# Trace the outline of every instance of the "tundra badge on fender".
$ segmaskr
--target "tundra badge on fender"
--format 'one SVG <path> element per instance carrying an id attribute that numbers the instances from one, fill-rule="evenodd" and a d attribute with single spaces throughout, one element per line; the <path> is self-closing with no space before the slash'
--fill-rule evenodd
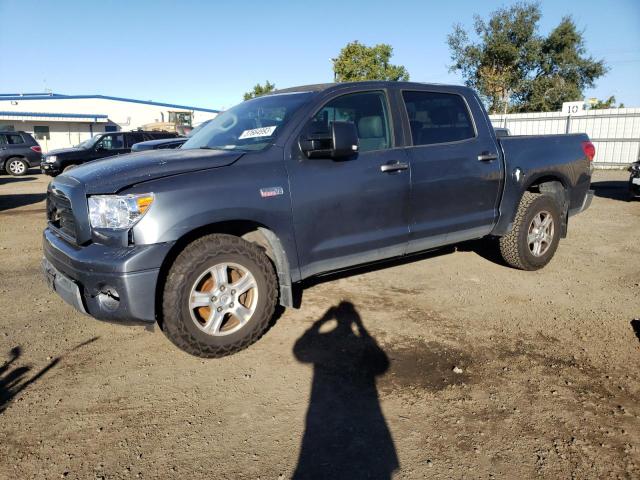
<path id="1" fill-rule="evenodd" d="M 260 190 L 260 194 L 262 198 L 275 197 L 273 196 L 283 195 L 284 191 L 282 187 L 271 187 L 267 188 L 261 188 Z"/>

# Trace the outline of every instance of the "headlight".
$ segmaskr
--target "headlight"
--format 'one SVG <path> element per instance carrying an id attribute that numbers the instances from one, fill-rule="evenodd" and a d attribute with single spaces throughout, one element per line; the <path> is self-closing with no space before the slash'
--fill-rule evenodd
<path id="1" fill-rule="evenodd" d="M 154 200 L 153 192 L 145 194 L 113 195 L 97 195 L 88 197 L 89 217 L 91 226 L 95 228 L 128 229 L 138 222 L 150 207 Z"/>
<path id="2" fill-rule="evenodd" d="M 57 158 L 56 155 L 51 155 L 53 156 L 47 156 L 45 160 L 47 163 L 51 163 L 55 162 Z"/>

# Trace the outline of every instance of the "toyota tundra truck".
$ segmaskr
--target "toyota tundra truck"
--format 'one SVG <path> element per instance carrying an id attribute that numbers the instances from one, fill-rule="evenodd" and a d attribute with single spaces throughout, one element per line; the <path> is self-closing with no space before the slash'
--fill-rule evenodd
<path id="1" fill-rule="evenodd" d="M 538 270 L 552 260 L 560 239 L 566 236 L 570 217 L 589 207 L 594 192 L 590 188 L 594 147 L 585 134 L 497 137 L 479 97 L 467 87 L 398 82 L 356 82 L 305 86 L 277 91 L 242 103 L 220 114 L 177 150 L 153 150 L 95 161 L 59 175 L 48 186 L 43 268 L 49 286 L 76 309 L 98 319 L 117 322 L 155 322 L 177 347 L 199 357 L 218 357 L 234 353 L 254 343 L 268 328 L 278 305 L 298 307 L 302 279 L 483 237 L 495 244 L 507 264 L 521 270 Z"/>

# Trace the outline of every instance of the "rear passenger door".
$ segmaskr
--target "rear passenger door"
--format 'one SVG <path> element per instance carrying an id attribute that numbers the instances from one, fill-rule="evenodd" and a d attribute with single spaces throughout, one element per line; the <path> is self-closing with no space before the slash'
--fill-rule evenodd
<path id="1" fill-rule="evenodd" d="M 490 134 L 484 114 L 474 97 L 468 99 L 452 91 L 434 91 L 404 90 L 401 95 L 406 111 L 406 123 L 411 133 L 412 144 L 407 150 L 411 165 L 412 177 L 410 205 L 410 239 L 408 251 L 413 252 L 483 236 L 490 232 L 498 216 L 498 202 L 502 179 L 502 167 L 496 143 Z"/>
<path id="2" fill-rule="evenodd" d="M 296 138 L 291 161 L 287 165 L 291 191 L 294 228 L 302 277 L 404 254 L 408 239 L 408 199 L 410 180 L 410 171 L 403 149 L 395 149 L 387 96 L 384 91 L 367 91 L 354 93 L 339 94 L 327 100 L 308 120 L 302 131 L 302 136 L 327 136 L 333 121 L 353 122 L 357 128 L 359 140 L 359 151 L 352 158 L 341 160 L 326 158 L 308 158 L 301 152 Z"/>

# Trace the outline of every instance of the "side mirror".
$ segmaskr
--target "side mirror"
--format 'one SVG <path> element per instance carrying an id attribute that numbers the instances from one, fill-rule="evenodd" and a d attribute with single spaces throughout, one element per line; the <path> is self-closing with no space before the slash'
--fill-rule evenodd
<path id="1" fill-rule="evenodd" d="M 331 127 L 330 136 L 325 135 L 313 135 L 300 140 L 300 146 L 302 150 L 308 158 L 321 158 L 344 159 L 355 155 L 358 151 L 358 143 L 359 145 L 357 130 L 353 122 L 332 122 Z"/>
<path id="2" fill-rule="evenodd" d="M 359 145 L 358 133 L 355 124 L 352 122 L 332 122 L 332 147 L 331 158 L 344 158 L 349 157 L 357 153 Z"/>

